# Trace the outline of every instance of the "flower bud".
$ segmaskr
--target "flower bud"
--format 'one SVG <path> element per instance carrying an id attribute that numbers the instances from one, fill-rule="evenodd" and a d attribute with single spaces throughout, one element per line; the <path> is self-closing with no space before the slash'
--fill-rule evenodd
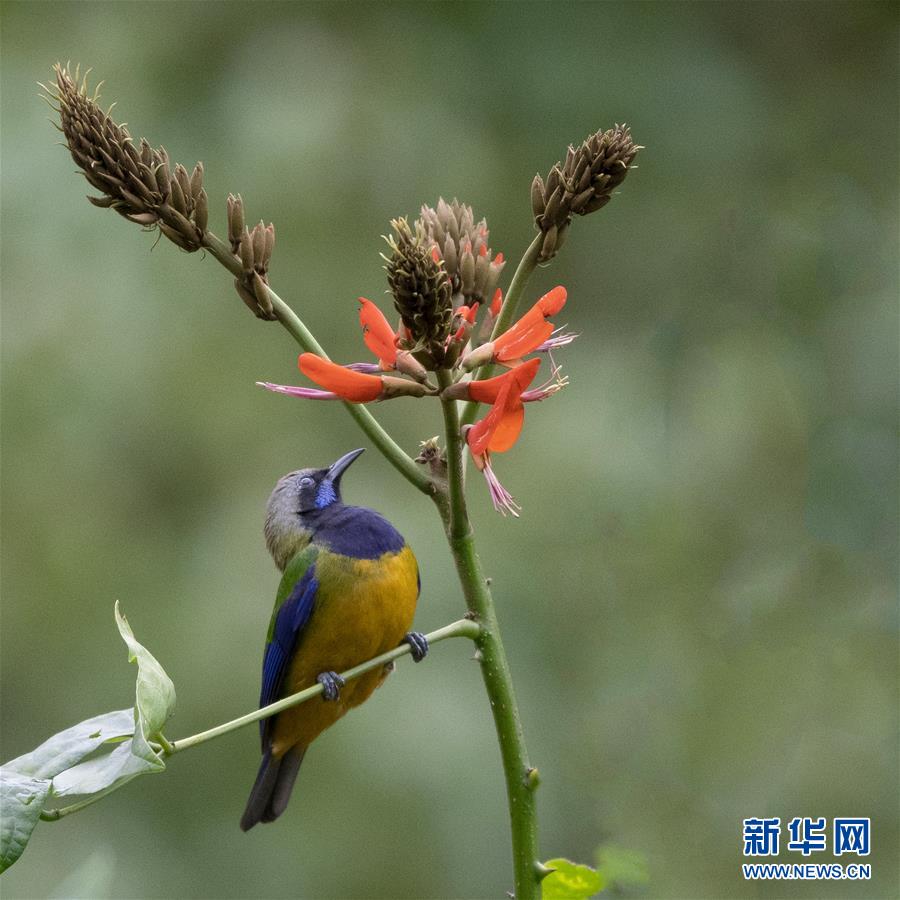
<path id="1" fill-rule="evenodd" d="M 539 257 L 542 262 L 551 259 L 562 245 L 573 215 L 586 215 L 601 208 L 609 202 L 614 191 L 625 178 L 640 147 L 634 144 L 628 127 L 616 125 L 614 129 L 590 135 L 578 148 L 569 146 L 564 163 L 558 163 L 551 169 L 545 184 L 538 175 L 532 183 L 531 194 L 532 211 L 538 228 L 544 235 Z"/>
<path id="2" fill-rule="evenodd" d="M 272 302 L 266 285 L 263 279 L 257 271 L 254 271 L 250 277 L 254 296 L 258 306 L 264 315 L 263 317 L 274 319 Z"/>
<path id="3" fill-rule="evenodd" d="M 250 234 L 249 229 L 245 226 L 241 235 L 239 250 L 243 270 L 248 273 L 254 269 L 254 254 L 252 240 Z"/>
<path id="4" fill-rule="evenodd" d="M 178 177 L 173 177 L 170 181 L 170 203 L 174 209 L 183 215 L 187 215 L 187 208 L 185 196 Z"/>
<path id="5" fill-rule="evenodd" d="M 227 200 L 227 210 L 228 238 L 234 253 L 238 252 L 244 229 L 244 215 L 242 198 L 240 194 L 236 195 L 229 194 Z"/>
<path id="6" fill-rule="evenodd" d="M 202 162 L 198 161 L 193 170 L 190 177 L 190 194 L 196 199 L 199 195 L 202 189 L 202 185 L 204 170 Z"/>
<path id="7" fill-rule="evenodd" d="M 395 235 L 386 239 L 392 252 L 385 267 L 395 306 L 416 345 L 432 354 L 440 354 L 450 330 L 452 315 L 451 289 L 449 280 L 442 264 L 433 258 L 430 247 L 414 236 L 405 218 L 391 222 Z"/>
<path id="8" fill-rule="evenodd" d="M 486 302 L 491 296 L 491 278 L 495 286 L 503 267 L 502 254 L 493 259 L 488 246 L 489 233 L 485 219 L 475 222 L 473 209 L 455 199 L 450 205 L 441 197 L 435 209 L 423 205 L 420 217 L 415 224 L 416 233 L 420 240 L 434 245 L 442 258 L 444 268 L 450 281 L 455 303 L 469 305 L 477 301 Z M 495 265 L 497 270 L 493 275 L 491 270 Z"/>
<path id="9" fill-rule="evenodd" d="M 208 222 L 208 198 L 205 189 L 201 188 L 197 196 L 194 214 L 194 221 L 197 228 L 201 233 L 206 233 Z"/>

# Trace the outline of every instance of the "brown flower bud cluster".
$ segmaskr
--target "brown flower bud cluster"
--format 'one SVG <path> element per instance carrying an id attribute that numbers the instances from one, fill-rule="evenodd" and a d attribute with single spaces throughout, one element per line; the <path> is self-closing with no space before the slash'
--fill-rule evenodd
<path id="1" fill-rule="evenodd" d="M 545 181 L 540 175 L 536 175 L 531 188 L 532 209 L 536 225 L 544 235 L 539 261 L 549 260 L 557 253 L 564 241 L 573 215 L 586 215 L 599 209 L 608 203 L 614 191 L 624 180 L 638 151 L 643 148 L 633 142 L 629 127 L 616 125 L 613 129 L 591 135 L 577 149 L 570 145 L 565 162 L 554 165 Z"/>
<path id="2" fill-rule="evenodd" d="M 386 262 L 385 268 L 396 308 L 412 340 L 411 350 L 423 350 L 436 359 L 441 358 L 446 340 L 449 335 L 453 318 L 452 287 L 442 261 L 433 254 L 430 247 L 415 236 L 406 219 L 400 218 L 390 222 L 395 235 L 386 238 L 391 251 L 390 256 L 382 255 Z"/>
<path id="3" fill-rule="evenodd" d="M 502 254 L 492 255 L 488 246 L 489 232 L 485 218 L 476 223 L 471 206 L 461 204 L 455 199 L 449 204 L 441 197 L 435 209 L 423 204 L 420 217 L 414 225 L 419 242 L 435 247 L 442 258 L 445 270 L 449 278 L 455 303 L 470 306 L 476 302 L 485 303 L 492 299 L 505 263 Z"/>
<path id="4" fill-rule="evenodd" d="M 227 204 L 228 235 L 232 251 L 240 261 L 242 271 L 240 276 L 235 278 L 235 287 L 238 294 L 251 311 L 260 319 L 276 320 L 268 290 L 268 269 L 275 242 L 275 229 L 272 223 L 266 225 L 262 220 L 250 230 L 244 223 L 244 212 L 242 197 L 229 194 Z"/>
<path id="5" fill-rule="evenodd" d="M 171 168 L 168 154 L 163 147 L 155 149 L 143 138 L 137 148 L 125 126 L 117 124 L 98 104 L 98 90 L 88 96 L 87 74 L 82 78 L 77 68 L 74 74 L 58 63 L 54 68 L 56 76 L 55 91 L 45 87 L 48 100 L 60 115 L 61 125 L 70 153 L 88 181 L 105 196 L 87 198 L 96 206 L 114 209 L 129 220 L 146 227 L 158 227 L 163 234 L 182 249 L 191 252 L 200 248 L 208 219 L 208 198 L 203 186 L 203 166 L 198 162 L 190 174 L 181 164 Z"/>

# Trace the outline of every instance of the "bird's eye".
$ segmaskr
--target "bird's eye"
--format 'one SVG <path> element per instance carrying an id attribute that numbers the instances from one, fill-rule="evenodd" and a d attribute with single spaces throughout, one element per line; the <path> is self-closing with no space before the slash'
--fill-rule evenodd
<path id="1" fill-rule="evenodd" d="M 301 487 L 306 487 L 314 485 L 314 479 L 309 476 L 305 476 L 300 479 L 299 483 Z"/>

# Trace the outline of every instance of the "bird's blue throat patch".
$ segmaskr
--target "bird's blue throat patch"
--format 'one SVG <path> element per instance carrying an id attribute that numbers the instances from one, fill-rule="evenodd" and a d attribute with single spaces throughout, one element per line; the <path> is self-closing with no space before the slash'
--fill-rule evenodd
<path id="1" fill-rule="evenodd" d="M 327 479 L 321 482 L 318 488 L 315 503 L 316 509 L 323 509 L 335 502 L 337 498 L 333 483 Z"/>

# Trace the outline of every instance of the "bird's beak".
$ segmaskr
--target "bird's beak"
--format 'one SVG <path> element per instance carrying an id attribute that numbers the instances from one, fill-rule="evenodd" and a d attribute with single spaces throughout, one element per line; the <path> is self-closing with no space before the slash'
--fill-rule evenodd
<path id="1" fill-rule="evenodd" d="M 332 464 L 328 470 L 327 479 L 336 485 L 345 471 L 363 452 L 365 448 L 359 448 L 345 454 Z"/>

